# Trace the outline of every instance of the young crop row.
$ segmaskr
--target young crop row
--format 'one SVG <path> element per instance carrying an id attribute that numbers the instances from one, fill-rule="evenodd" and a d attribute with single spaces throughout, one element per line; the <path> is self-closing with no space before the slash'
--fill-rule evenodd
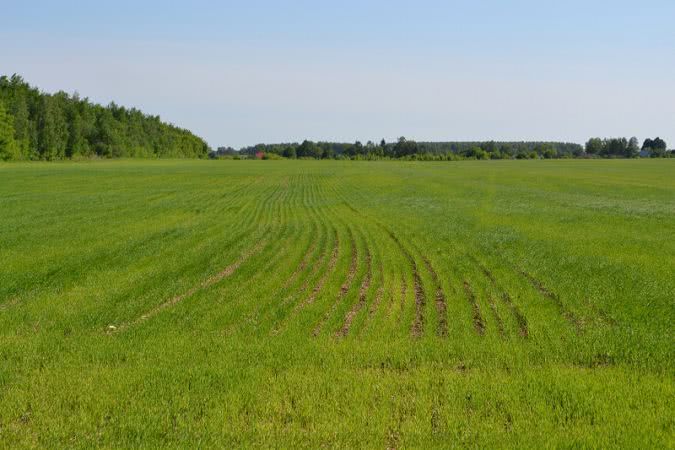
<path id="1" fill-rule="evenodd" d="M 457 255 L 468 270 L 438 270 L 430 253 L 421 251 L 413 240 L 406 239 L 376 217 L 355 207 L 348 193 L 336 186 L 334 181 L 315 175 L 298 175 L 284 178 L 277 183 L 260 183 L 244 187 L 231 203 L 237 206 L 239 228 L 233 231 L 231 261 L 225 267 L 212 269 L 209 275 L 183 291 L 165 299 L 157 299 L 137 315 L 108 326 L 107 332 L 118 333 L 142 326 L 157 316 L 184 303 L 203 312 L 205 317 L 224 315 L 226 333 L 250 333 L 273 336 L 288 335 L 309 338 L 331 337 L 338 340 L 355 337 L 407 334 L 413 339 L 433 336 L 442 339 L 471 329 L 476 336 L 494 335 L 501 339 L 516 337 L 524 339 L 530 335 L 528 319 L 518 300 L 482 261 L 480 255 L 466 253 Z M 550 291 L 543 282 L 521 269 L 514 267 L 509 271 L 551 308 L 575 330 L 581 332 L 580 321 L 557 294 Z M 218 290 L 222 307 L 233 312 L 227 315 L 217 307 L 196 306 L 200 295 L 208 298 L 212 289 Z"/>

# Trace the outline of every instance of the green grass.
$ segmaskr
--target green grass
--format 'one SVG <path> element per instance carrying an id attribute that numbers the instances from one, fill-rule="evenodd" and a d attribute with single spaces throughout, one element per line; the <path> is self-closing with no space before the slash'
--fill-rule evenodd
<path id="1" fill-rule="evenodd" d="M 0 165 L 0 447 L 368 447 L 382 448 L 485 447 L 658 447 L 675 448 L 675 341 L 672 334 L 675 321 L 675 161 L 501 161 L 456 163 L 232 161 L 131 161 Z"/>

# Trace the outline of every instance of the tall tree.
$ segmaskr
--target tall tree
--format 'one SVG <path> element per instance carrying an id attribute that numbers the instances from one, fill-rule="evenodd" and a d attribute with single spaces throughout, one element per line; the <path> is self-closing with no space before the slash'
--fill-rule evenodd
<path id="1" fill-rule="evenodd" d="M 592 138 L 587 141 L 585 146 L 585 150 L 587 154 L 594 155 L 598 155 L 603 152 L 604 144 L 601 138 Z"/>
<path id="2" fill-rule="evenodd" d="M 637 157 L 640 151 L 639 142 L 637 137 L 631 137 L 628 143 L 626 154 L 626 157 L 633 158 Z"/>
<path id="3" fill-rule="evenodd" d="M 64 158 L 66 156 L 66 152 L 68 137 L 68 126 L 64 112 L 61 108 L 57 97 L 45 96 L 42 102 L 38 118 L 38 151 L 41 157 L 48 160 Z"/>
<path id="4" fill-rule="evenodd" d="M 646 139 L 645 139 L 642 146 L 642 150 L 649 150 L 653 147 L 653 143 L 652 139 L 648 138 Z"/>
<path id="5" fill-rule="evenodd" d="M 16 159 L 18 156 L 18 148 L 14 138 L 15 132 L 12 117 L 8 114 L 2 101 L 0 101 L 0 160 L 7 160 Z"/>

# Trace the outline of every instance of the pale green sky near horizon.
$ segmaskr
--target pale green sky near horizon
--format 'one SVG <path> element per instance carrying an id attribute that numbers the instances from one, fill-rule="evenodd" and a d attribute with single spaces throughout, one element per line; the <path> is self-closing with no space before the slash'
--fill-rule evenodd
<path id="1" fill-rule="evenodd" d="M 313 1 L 183 2 L 133 2 L 128 0 L 107 4 L 79 1 L 14 3 L 3 6 L 2 48 L 0 52 L 0 74 L 20 73 L 32 84 L 48 91 L 77 91 L 95 101 L 135 106 L 195 132 L 214 146 L 227 145 L 237 147 L 263 142 L 300 141 L 304 139 L 346 141 L 392 139 L 402 135 L 419 140 L 559 140 L 583 143 L 590 136 L 637 136 L 641 139 L 658 135 L 675 145 L 675 1 L 658 0 L 638 2 L 593 0 L 549 1 L 365 1 L 321 2 Z"/>

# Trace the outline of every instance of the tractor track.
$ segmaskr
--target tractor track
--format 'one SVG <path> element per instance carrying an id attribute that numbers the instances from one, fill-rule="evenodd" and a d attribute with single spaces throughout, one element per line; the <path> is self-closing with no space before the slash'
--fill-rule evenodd
<path id="1" fill-rule="evenodd" d="M 367 248 L 366 253 L 366 274 L 359 290 L 359 295 L 357 301 L 346 315 L 342 327 L 335 333 L 336 337 L 345 337 L 349 332 L 354 319 L 361 310 L 366 304 L 367 294 L 371 284 L 372 278 L 372 259 L 370 251 Z"/>
<path id="2" fill-rule="evenodd" d="M 378 224 L 390 237 L 397 245 L 409 263 L 411 267 L 413 275 L 413 287 L 415 299 L 415 318 L 411 327 L 411 335 L 416 338 L 418 338 L 422 336 L 424 329 L 424 309 L 426 302 L 426 298 L 424 290 L 422 286 L 422 281 L 419 272 L 418 266 L 413 256 L 403 245 L 395 234 L 388 228 L 378 222 Z"/>
<path id="3" fill-rule="evenodd" d="M 444 293 L 437 273 L 433 267 L 430 261 L 427 257 L 423 257 L 424 262 L 427 269 L 431 275 L 436 289 L 435 296 L 435 303 L 438 316 L 438 322 L 437 335 L 440 337 L 446 337 L 448 333 L 447 306 L 446 298 Z"/>
<path id="4" fill-rule="evenodd" d="M 491 284 L 496 290 L 501 291 L 500 299 L 509 309 L 515 318 L 518 325 L 518 331 L 520 336 L 525 338 L 529 336 L 529 332 L 527 320 L 520 310 L 520 309 L 512 300 L 508 292 L 500 288 L 492 272 L 484 266 L 480 265 L 482 271 Z"/>
<path id="5" fill-rule="evenodd" d="M 280 321 L 272 330 L 273 335 L 279 334 L 285 327 L 289 321 L 297 315 L 300 311 L 314 302 L 326 283 L 329 277 L 333 273 L 339 257 L 339 246 L 340 242 L 338 233 L 335 230 L 335 240 L 332 252 L 325 271 L 321 275 L 309 294 L 304 300 L 296 304 L 287 316 Z M 305 279 L 302 285 L 297 292 L 298 295 L 308 289 L 310 281 L 324 265 L 318 263 L 313 269 L 311 275 Z M 293 299 L 297 295 L 290 294 L 282 303 L 286 304 Z M 320 258 L 320 261 L 324 259 L 326 253 L 325 249 Z"/>
<path id="6" fill-rule="evenodd" d="M 375 298 L 368 312 L 369 321 L 372 321 L 376 314 L 378 310 L 384 296 L 384 277 L 382 264 L 380 262 L 379 266 L 380 282 L 381 283 L 376 292 Z"/>
<path id="7" fill-rule="evenodd" d="M 316 337 L 320 334 L 325 324 L 333 313 L 337 308 L 352 286 L 354 278 L 355 278 L 358 266 L 358 251 L 355 239 L 351 230 L 349 228 L 350 244 L 352 248 L 352 255 L 349 270 L 345 280 L 341 286 L 335 301 L 331 307 L 323 316 L 312 331 L 312 335 Z"/>
<path id="8" fill-rule="evenodd" d="M 477 333 L 481 336 L 485 334 L 485 329 L 486 327 L 484 319 L 481 313 L 480 308 L 474 293 L 469 283 L 464 279 L 463 284 L 465 293 L 468 300 L 472 308 L 472 315 L 474 327 Z"/>

